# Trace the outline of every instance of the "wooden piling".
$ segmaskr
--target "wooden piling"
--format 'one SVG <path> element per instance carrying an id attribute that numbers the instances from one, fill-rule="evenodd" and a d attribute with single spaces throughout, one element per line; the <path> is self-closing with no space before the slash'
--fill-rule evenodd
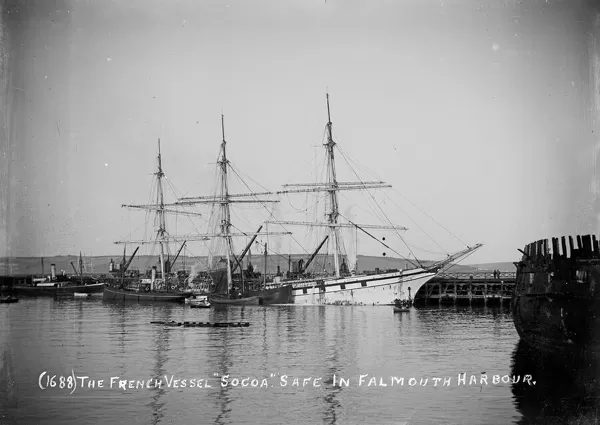
<path id="1" fill-rule="evenodd" d="M 574 258 L 574 245 L 572 236 L 570 236 L 568 237 L 569 243 L 569 253 L 568 258 Z"/>
<path id="2" fill-rule="evenodd" d="M 592 258 L 592 252 L 593 252 L 591 236 L 589 235 L 585 235 L 581 237 L 582 241 L 583 251 L 583 255 L 587 258 Z"/>

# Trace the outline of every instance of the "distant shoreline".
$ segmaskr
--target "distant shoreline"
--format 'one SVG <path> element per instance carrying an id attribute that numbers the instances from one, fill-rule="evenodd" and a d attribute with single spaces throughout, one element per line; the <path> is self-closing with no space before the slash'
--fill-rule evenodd
<path id="1" fill-rule="evenodd" d="M 74 255 L 5 257 L 0 258 L 0 275 L 15 274 L 49 274 L 51 264 L 55 265 L 57 274 L 64 270 L 68 275 L 73 272 L 71 262 L 79 271 L 79 254 Z M 392 269 L 405 269 L 412 268 L 408 260 L 391 257 L 357 255 L 358 272 Z M 460 263 L 449 267 L 448 273 L 458 273 L 499 270 L 506 272 L 515 272 L 515 265 L 511 262 L 496 262 L 494 263 L 464 264 Z M 122 254 L 116 255 L 86 256 L 82 257 L 84 272 L 97 274 L 108 273 L 110 260 L 118 264 L 123 258 Z M 267 274 L 276 273 L 278 269 L 284 273 L 293 267 L 293 263 L 301 259 L 306 260 L 307 254 L 291 254 L 292 267 L 290 267 L 288 255 L 268 254 L 267 259 Z M 180 256 L 174 266 L 175 270 L 184 268 L 188 270 L 197 269 L 205 269 L 207 264 L 207 256 L 192 257 L 188 256 Z M 156 256 L 142 255 L 133 258 L 132 267 L 141 270 L 149 268 L 156 260 Z M 330 269 L 333 262 L 331 255 L 323 254 L 318 254 L 314 260 L 314 264 L 318 264 L 326 270 Z M 245 265 L 250 258 L 255 269 L 264 271 L 264 255 L 253 255 L 244 259 Z M 420 260 L 423 265 L 431 264 L 434 260 Z"/>

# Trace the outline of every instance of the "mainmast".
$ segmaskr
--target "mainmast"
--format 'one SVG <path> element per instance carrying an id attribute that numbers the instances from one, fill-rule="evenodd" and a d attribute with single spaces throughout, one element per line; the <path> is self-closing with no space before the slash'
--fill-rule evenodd
<path id="1" fill-rule="evenodd" d="M 338 236 L 339 234 L 337 224 L 339 214 L 337 192 L 338 187 L 335 167 L 334 148 L 336 144 L 333 139 L 332 134 L 332 124 L 330 116 L 329 96 L 327 92 L 326 96 L 327 102 L 328 123 L 327 121 L 327 143 L 325 144 L 328 156 L 328 177 L 329 189 L 328 189 L 331 205 L 331 209 L 328 215 L 328 220 L 330 227 L 330 231 L 332 235 L 335 272 L 336 277 L 340 277 L 339 256 L 339 243 Z"/>
<path id="2" fill-rule="evenodd" d="M 167 280 L 165 274 L 164 251 L 164 246 L 166 230 L 164 203 L 164 198 L 162 184 L 162 179 L 164 175 L 162 168 L 160 145 L 160 137 L 158 140 L 158 169 L 155 174 L 157 177 L 157 216 L 159 223 L 158 236 L 160 247 L 160 263 L 162 280 L 164 285 L 167 286 Z M 154 290 L 154 282 L 152 282 L 151 290 Z"/>
<path id="3" fill-rule="evenodd" d="M 221 232 L 225 240 L 226 248 L 227 270 L 228 295 L 232 287 L 232 275 L 230 259 L 230 251 L 232 250 L 231 243 L 230 228 L 231 226 L 230 219 L 229 196 L 228 189 L 227 169 L 228 163 L 226 155 L 226 143 L 224 131 L 224 114 L 221 115 L 222 121 L 222 137 L 221 152 L 222 150 L 221 160 L 218 162 L 221 168 L 221 205 L 222 211 Z"/>
<path id="4" fill-rule="evenodd" d="M 279 202 L 278 200 L 268 199 L 260 199 L 256 195 L 272 195 L 274 192 L 250 193 L 245 193 L 233 194 L 229 193 L 228 174 L 228 169 L 231 165 L 226 153 L 226 143 L 224 128 L 224 114 L 221 115 L 222 138 L 221 149 L 217 163 L 220 170 L 220 192 L 213 195 L 180 198 L 174 205 L 188 205 L 203 204 L 220 205 L 221 220 L 220 223 L 220 232 L 213 234 L 203 234 L 185 238 L 188 240 L 197 240 L 194 238 L 200 238 L 200 240 L 216 237 L 225 239 L 226 248 L 227 276 L 228 292 L 230 292 L 233 286 L 233 273 L 243 260 L 246 250 L 242 254 L 239 258 L 234 254 L 233 247 L 232 238 L 242 236 L 249 237 L 247 233 L 241 231 L 237 232 L 231 232 L 231 221 L 230 204 L 235 203 L 257 203 L 262 204 Z M 292 232 L 267 232 L 261 233 L 262 225 L 258 231 L 254 233 L 254 238 L 259 235 L 288 235 Z M 241 271 L 242 287 L 243 285 L 243 269 Z M 246 199 L 250 197 L 255 199 Z"/>

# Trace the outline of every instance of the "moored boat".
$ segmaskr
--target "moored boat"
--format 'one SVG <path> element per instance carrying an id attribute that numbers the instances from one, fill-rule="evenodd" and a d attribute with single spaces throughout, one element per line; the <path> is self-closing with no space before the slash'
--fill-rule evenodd
<path id="1" fill-rule="evenodd" d="M 394 306 L 393 308 L 395 313 L 409 312 L 410 311 L 410 307 L 413 303 L 412 299 L 406 300 L 395 299 L 394 302 Z"/>
<path id="2" fill-rule="evenodd" d="M 397 299 L 408 300 L 415 295 L 422 286 L 438 274 L 441 267 L 437 268 L 402 270 L 371 275 L 358 275 L 343 277 L 325 277 L 318 279 L 308 279 L 293 281 L 284 281 L 293 285 L 292 295 L 293 303 L 297 304 L 314 305 L 392 305 L 392 300 Z"/>
<path id="3" fill-rule="evenodd" d="M 327 140 L 324 144 L 326 152 L 326 182 L 285 185 L 277 194 L 304 194 L 318 192 L 326 193 L 328 210 L 325 215 L 328 219 L 326 223 L 272 220 L 266 223 L 327 228 L 328 233 L 305 264 L 302 259 L 296 264 L 295 269 L 282 283 L 292 285 L 291 303 L 309 305 L 391 305 L 394 299 L 409 300 L 418 292 L 421 287 L 451 264 L 469 255 L 483 245 L 478 244 L 446 257 L 442 260 L 428 265 L 405 258 L 406 264 L 411 263 L 411 269 L 359 274 L 354 270 L 350 270 L 344 259 L 341 229 L 359 230 L 388 249 L 392 248 L 366 229 L 388 230 L 397 233 L 408 229 L 390 222 L 383 225 L 357 224 L 341 214 L 338 196 L 339 191 L 387 188 L 392 187 L 380 181 L 370 181 L 342 182 L 338 180 L 335 162 L 334 149 L 339 149 L 332 135 L 332 124 L 330 114 L 329 96 L 327 93 L 327 115 L 326 134 Z M 331 244 L 331 251 L 333 255 L 333 272 L 319 276 L 308 272 L 308 267 L 326 242 Z M 342 151 L 335 151 L 343 155 Z M 349 165 L 348 158 L 344 157 Z"/>
<path id="4" fill-rule="evenodd" d="M 235 202 L 264 204 L 278 201 L 267 199 L 258 199 L 255 193 L 243 193 L 233 194 L 229 193 L 229 184 L 228 171 L 231 167 L 231 162 L 227 157 L 223 114 L 221 118 L 222 141 L 218 160 L 219 176 L 215 190 L 216 195 L 184 198 L 180 199 L 176 204 L 185 205 L 190 205 L 202 203 L 214 205 L 210 223 L 218 223 L 217 233 L 212 234 L 214 245 L 210 252 L 219 253 L 220 259 L 211 254 L 212 259 L 209 263 L 210 274 L 212 281 L 211 290 L 207 297 L 210 303 L 216 305 L 264 305 L 290 302 L 291 285 L 283 285 L 273 288 L 265 288 L 266 278 L 266 269 L 264 277 L 254 273 L 250 270 L 243 270 L 243 263 L 245 255 L 249 252 L 257 236 L 277 233 L 261 233 L 262 225 L 256 231 L 241 254 L 237 255 L 233 247 L 233 237 L 249 237 L 251 233 L 242 232 L 236 233 L 232 232 L 230 204 Z"/>
<path id="5" fill-rule="evenodd" d="M 4 304 L 15 303 L 19 301 L 19 299 L 17 298 L 15 298 L 11 296 L 7 296 L 7 297 L 0 299 L 0 303 L 6 303 Z"/>
<path id="6" fill-rule="evenodd" d="M 209 299 L 210 303 L 214 305 L 262 305 L 260 297 L 256 296 L 247 296 L 238 298 L 232 297 L 215 295 L 211 295 Z"/>
<path id="7" fill-rule="evenodd" d="M 261 305 L 289 304 L 293 304 L 293 288 L 291 284 L 283 285 L 279 285 L 265 288 L 253 291 L 249 291 L 249 295 L 259 297 L 261 300 Z"/>
<path id="8" fill-rule="evenodd" d="M 208 299 L 208 296 L 204 295 L 193 295 L 188 298 L 185 299 L 185 303 L 190 305 L 191 308 L 209 308 L 212 306 L 211 305 Z"/>
<path id="9" fill-rule="evenodd" d="M 89 276 L 83 276 L 81 273 L 77 276 L 68 276 L 65 274 L 57 274 L 55 264 L 51 264 L 50 273 L 47 277 L 42 278 L 22 279 L 20 283 L 11 285 L 10 289 L 12 292 L 27 296 L 57 296 L 66 295 L 73 296 L 74 293 L 99 294 L 103 292 L 104 283 L 93 277 Z M 80 253 L 80 264 L 82 262 Z"/>
<path id="10" fill-rule="evenodd" d="M 160 269 L 154 264 L 145 277 L 137 273 L 128 273 L 128 269 L 139 248 L 134 251 L 130 258 L 126 260 L 124 251 L 123 260 L 118 271 L 109 279 L 109 283 L 104 287 L 103 300 L 131 301 L 138 302 L 146 301 L 153 302 L 184 302 L 185 298 L 191 296 L 191 292 L 184 292 L 180 285 L 179 277 L 172 273 L 173 266 L 185 244 L 185 240 L 174 259 L 170 260 L 168 248 L 168 242 L 172 240 L 168 235 L 165 216 L 167 212 L 182 213 L 179 211 L 175 211 L 165 208 L 162 180 L 165 176 L 163 170 L 160 143 L 160 138 L 158 141 L 157 170 L 154 174 L 156 178 L 156 205 L 122 205 L 129 208 L 141 209 L 155 212 L 157 226 L 155 239 L 150 240 L 134 241 L 141 244 L 151 244 L 159 247 L 159 255 L 158 262 Z M 119 241 L 115 244 L 123 244 L 134 243 L 130 241 Z M 112 259 L 109 272 L 114 273 Z"/>
<path id="11" fill-rule="evenodd" d="M 190 294 L 179 292 L 164 292 L 153 290 L 155 291 L 146 290 L 142 288 L 118 288 L 109 286 L 105 286 L 103 298 L 106 300 L 127 301 L 132 301 L 141 302 L 145 301 L 156 302 L 178 302 L 183 303 L 184 301 Z"/>
<path id="12" fill-rule="evenodd" d="M 105 284 L 100 282 L 96 283 L 92 283 L 85 285 L 81 285 L 75 284 L 69 281 L 70 282 L 58 282 L 40 283 L 33 285 L 16 285 L 11 288 L 13 292 L 28 296 L 46 296 L 69 295 L 73 296 L 74 293 L 96 294 L 100 294 L 103 292 Z"/>
<path id="13" fill-rule="evenodd" d="M 200 303 L 206 301 L 207 301 L 207 295 L 203 294 L 196 294 L 192 293 L 185 299 L 185 303 L 188 304 Z"/>
<path id="14" fill-rule="evenodd" d="M 512 299 L 512 315 L 515 327 L 521 339 L 529 345 L 546 352 L 595 351 L 600 350 L 600 291 L 596 290 L 600 273 L 600 248 L 595 235 L 576 235 L 577 248 L 572 237 L 568 236 L 568 246 L 565 237 L 551 239 L 551 247 L 546 239 L 527 244 L 523 250 L 518 250 L 523 254 L 521 261 L 514 263 L 517 269 L 515 286 Z"/>

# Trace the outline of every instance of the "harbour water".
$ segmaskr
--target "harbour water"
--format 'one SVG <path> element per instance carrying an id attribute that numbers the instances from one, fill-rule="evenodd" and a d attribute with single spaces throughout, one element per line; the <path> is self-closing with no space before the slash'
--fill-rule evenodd
<path id="1" fill-rule="evenodd" d="M 495 424 L 532 423 L 540 414 L 565 417 L 593 402 L 598 390 L 594 365 L 588 364 L 584 370 L 558 374 L 557 366 L 544 366 L 520 344 L 508 308 L 466 307 L 420 307 L 408 313 L 394 314 L 391 307 L 309 306 L 256 306 L 191 309 L 182 305 L 147 305 L 110 303 L 99 300 L 56 300 L 44 298 L 23 298 L 16 304 L 0 304 L 0 424 L 114 424 L 127 423 L 160 424 L 293 424 L 297 423 L 352 424 Z M 189 328 L 158 325 L 150 321 L 250 322 L 249 328 Z M 505 382 L 505 375 L 520 376 L 520 383 Z M 525 375 L 531 375 L 533 380 L 523 383 Z M 464 384 L 457 376 L 466 373 Z"/>

